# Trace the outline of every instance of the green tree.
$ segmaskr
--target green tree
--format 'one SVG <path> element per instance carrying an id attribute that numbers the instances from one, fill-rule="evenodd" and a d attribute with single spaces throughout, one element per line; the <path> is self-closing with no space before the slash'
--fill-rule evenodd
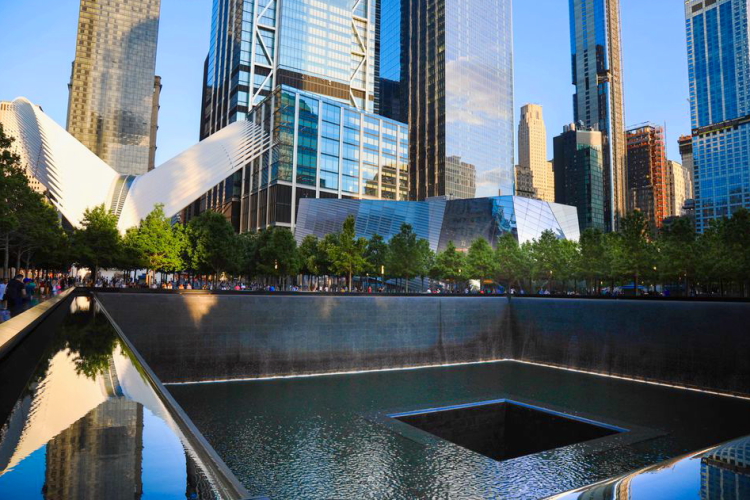
<path id="1" fill-rule="evenodd" d="M 477 278 L 482 282 L 494 279 L 497 275 L 499 271 L 499 266 L 494 252 L 488 241 L 484 238 L 478 238 L 472 242 L 466 257 L 467 273 L 473 278 Z"/>
<path id="2" fill-rule="evenodd" d="M 421 259 L 421 255 L 418 242 L 418 238 L 411 225 L 403 223 L 399 232 L 390 239 L 387 262 L 390 275 L 405 279 L 405 290 L 408 294 L 408 281 L 420 275 Z"/>
<path id="3" fill-rule="evenodd" d="M 259 256 L 260 234 L 256 232 L 247 232 L 239 235 L 236 239 L 238 247 L 239 259 L 239 266 L 238 273 L 252 279 L 260 275 L 259 264 L 260 257 Z"/>
<path id="4" fill-rule="evenodd" d="M 163 205 L 157 204 L 154 208 L 140 223 L 136 231 L 126 233 L 127 246 L 136 249 L 142 258 L 142 262 L 147 271 L 157 271 L 169 273 L 180 271 L 185 267 L 182 259 L 186 242 L 182 226 L 178 225 L 173 226 L 163 211 Z"/>
<path id="5" fill-rule="evenodd" d="M 365 256 L 368 262 L 370 271 L 378 275 L 383 274 L 384 268 L 387 263 L 388 246 L 383 237 L 378 234 L 374 234 L 368 242 Z"/>
<path id="6" fill-rule="evenodd" d="M 505 233 L 499 238 L 496 246 L 494 259 L 497 263 L 497 281 L 506 283 L 506 291 L 509 295 L 511 289 L 515 283 L 519 282 L 525 274 L 524 258 L 522 250 L 516 237 L 511 233 Z"/>
<path id="7" fill-rule="evenodd" d="M 435 266 L 436 258 L 435 254 L 430 247 L 429 241 L 425 239 L 419 239 L 417 243 L 418 244 L 419 262 L 419 268 L 417 276 L 421 277 L 422 283 L 422 287 L 424 290 L 424 280 L 431 275 Z"/>
<path id="8" fill-rule="evenodd" d="M 734 212 L 731 217 L 723 220 L 719 225 L 719 234 L 725 249 L 731 260 L 731 264 L 733 277 L 741 286 L 743 296 L 747 298 L 750 294 L 750 211 L 743 208 Z"/>
<path id="9" fill-rule="evenodd" d="M 586 280 L 588 289 L 595 288 L 598 295 L 601 291 L 601 284 L 602 278 L 608 275 L 608 262 L 605 244 L 605 235 L 601 230 L 594 228 L 588 228 L 581 234 L 580 243 L 580 253 L 579 268 L 583 278 Z"/>
<path id="10" fill-rule="evenodd" d="M 309 285 L 311 291 L 313 288 L 312 276 L 320 276 L 319 268 L 320 268 L 318 260 L 319 254 L 319 242 L 317 237 L 313 235 L 307 235 L 300 244 L 299 249 L 300 268 L 302 273 L 310 278 Z"/>
<path id="11" fill-rule="evenodd" d="M 463 252 L 458 251 L 453 241 L 449 241 L 443 251 L 438 253 L 436 257 L 436 271 L 433 276 L 438 279 L 443 279 L 453 284 L 454 291 L 460 279 L 463 279 L 464 270 L 467 268 L 465 256 Z"/>
<path id="12" fill-rule="evenodd" d="M 259 270 L 263 275 L 276 277 L 278 283 L 280 284 L 282 278 L 286 278 L 297 274 L 300 268 L 300 261 L 296 241 L 292 233 L 289 229 L 282 227 L 272 227 L 263 231 L 260 236 L 258 253 L 259 257 Z"/>
<path id="13" fill-rule="evenodd" d="M 638 295 L 640 279 L 648 270 L 652 270 L 655 264 L 655 249 L 650 237 L 649 222 L 640 210 L 636 210 L 620 220 L 620 243 L 621 247 L 617 257 L 618 261 L 618 266 L 624 274 L 632 278 L 635 286 L 635 294 Z"/>
<path id="14" fill-rule="evenodd" d="M 104 205 L 100 205 L 94 208 L 85 210 L 82 222 L 82 227 L 74 232 L 73 243 L 73 250 L 74 260 L 77 265 L 91 270 L 92 281 L 95 283 L 100 269 L 108 269 L 116 266 L 121 258 L 122 240 L 117 227 L 117 217 L 105 209 Z"/>
<path id="15" fill-rule="evenodd" d="M 187 227 L 187 236 L 189 243 L 189 256 L 192 268 L 199 272 L 213 274 L 215 285 L 218 281 L 221 273 L 230 269 L 240 260 L 237 241 L 233 227 L 222 214 L 212 211 L 206 211 L 190 221 Z"/>
<path id="16" fill-rule="evenodd" d="M 560 270 L 560 260 L 561 246 L 560 241 L 554 233 L 550 230 L 544 230 L 539 239 L 533 241 L 531 247 L 532 255 L 534 259 L 536 268 L 548 280 L 549 288 L 553 288 L 555 273 Z"/>
<path id="17" fill-rule="evenodd" d="M 690 281 L 694 279 L 696 272 L 696 233 L 692 222 L 687 218 L 678 218 L 671 224 L 662 228 L 658 243 L 658 261 L 657 265 L 661 276 L 668 280 L 675 282 L 684 282 L 685 292 L 690 294 Z"/>
<path id="18" fill-rule="evenodd" d="M 349 216 L 345 221 L 341 232 L 338 237 L 338 241 L 327 249 L 332 266 L 332 270 L 339 275 L 343 275 L 348 277 L 348 288 L 351 292 L 352 286 L 352 276 L 365 271 L 368 267 L 368 262 L 365 256 L 367 250 L 368 242 L 366 238 L 356 238 L 355 227 L 355 217 Z"/>
<path id="19" fill-rule="evenodd" d="M 15 232 L 23 229 L 21 219 L 23 215 L 26 202 L 35 194 L 30 187 L 28 180 L 22 167 L 20 157 L 11 150 L 14 139 L 5 134 L 2 124 L 0 124 L 0 240 L 2 244 L 4 253 L 3 270 L 3 275 L 7 277 L 9 273 L 11 250 L 11 240 Z"/>

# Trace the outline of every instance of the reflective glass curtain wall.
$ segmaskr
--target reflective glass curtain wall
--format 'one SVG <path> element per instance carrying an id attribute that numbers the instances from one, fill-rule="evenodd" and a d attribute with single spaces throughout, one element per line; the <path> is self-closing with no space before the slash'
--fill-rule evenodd
<path id="1" fill-rule="evenodd" d="M 604 165 L 605 218 L 609 230 L 617 229 L 618 220 L 626 214 L 626 191 L 627 187 L 626 164 L 626 148 L 620 29 L 619 0 L 569 0 L 573 84 L 577 87 L 573 99 L 575 123 L 582 122 L 585 127 L 601 131 L 603 135 Z"/>
<path id="2" fill-rule="evenodd" d="M 412 173 L 411 197 L 420 200 L 433 196 L 476 197 L 512 194 L 514 189 L 513 78 L 512 12 L 510 0 L 416 0 L 408 2 L 409 36 L 407 75 Z"/>
<path id="3" fill-rule="evenodd" d="M 729 216 L 742 207 L 750 208 L 750 49 L 748 21 L 749 0 L 690 0 L 685 3 L 690 91 L 695 192 L 696 227 L 702 233 L 714 219 Z"/>
<path id="4" fill-rule="evenodd" d="M 293 227 L 301 198 L 377 199 L 407 200 L 409 181 L 408 158 L 408 133 L 406 125 L 380 116 L 365 112 L 331 98 L 297 90 L 288 86 L 279 86 L 273 93 L 251 111 L 248 118 L 272 134 L 274 147 L 240 171 L 241 200 L 240 231 L 253 231 L 272 226 Z"/>
<path id="5" fill-rule="evenodd" d="M 146 173 L 151 165 L 152 131 L 152 113 L 155 103 L 155 72 L 160 4 L 160 0 L 132 0 L 128 2 L 117 0 L 81 0 L 76 45 L 76 55 L 72 67 L 69 95 L 67 130 L 82 143 L 121 174 L 134 175 Z"/>

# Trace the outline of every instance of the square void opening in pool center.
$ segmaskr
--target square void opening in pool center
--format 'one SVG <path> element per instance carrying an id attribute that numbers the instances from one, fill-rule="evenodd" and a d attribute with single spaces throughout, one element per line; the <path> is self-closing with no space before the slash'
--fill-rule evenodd
<path id="1" fill-rule="evenodd" d="M 497 461 L 502 461 L 615 435 L 628 430 L 621 428 L 510 400 L 498 400 L 390 415 L 391 417 L 437 437 Z"/>

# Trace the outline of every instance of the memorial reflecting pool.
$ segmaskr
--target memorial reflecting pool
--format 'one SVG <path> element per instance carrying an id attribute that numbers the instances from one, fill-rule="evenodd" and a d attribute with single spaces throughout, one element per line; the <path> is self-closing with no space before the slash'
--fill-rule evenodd
<path id="1" fill-rule="evenodd" d="M 156 393 L 142 367 L 103 314 L 96 314 L 94 303 L 86 297 L 76 297 L 51 338 L 29 381 L 21 381 L 21 395 L 14 401 L 10 396 L 19 381 L 12 378 L 24 376 L 15 368 L 32 361 L 25 344 L 0 365 L 0 388 L 3 394 L 0 409 L 0 498 L 5 499 L 173 499 L 177 498 L 212 499 L 219 497 L 218 491 L 206 474 L 200 458 L 168 408 Z M 34 334 L 25 343 L 41 342 Z"/>
<path id="2" fill-rule="evenodd" d="M 750 401 L 602 377 L 513 362 L 304 378 L 168 386 L 172 393 L 221 456 L 253 495 L 265 494 L 275 499 L 310 498 L 540 498 L 586 485 L 750 433 Z M 592 422 L 627 430 L 605 437 L 499 462 L 417 429 L 392 417 L 403 413 L 497 400 L 520 402 L 558 414 L 581 417 Z"/>

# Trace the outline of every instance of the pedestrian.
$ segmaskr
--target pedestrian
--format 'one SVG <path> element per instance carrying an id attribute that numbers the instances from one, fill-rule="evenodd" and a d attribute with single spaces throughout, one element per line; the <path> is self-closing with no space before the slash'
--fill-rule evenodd
<path id="1" fill-rule="evenodd" d="M 7 279 L 3 279 L 1 280 L 0 281 L 0 305 L 2 309 L 6 309 L 6 304 L 5 293 L 7 286 Z"/>
<path id="2" fill-rule="evenodd" d="M 22 274 L 17 274 L 14 279 L 6 286 L 5 297 L 8 302 L 8 308 L 13 316 L 19 313 L 21 308 L 23 307 L 24 299 L 26 295 L 26 290 L 24 286 Z"/>

